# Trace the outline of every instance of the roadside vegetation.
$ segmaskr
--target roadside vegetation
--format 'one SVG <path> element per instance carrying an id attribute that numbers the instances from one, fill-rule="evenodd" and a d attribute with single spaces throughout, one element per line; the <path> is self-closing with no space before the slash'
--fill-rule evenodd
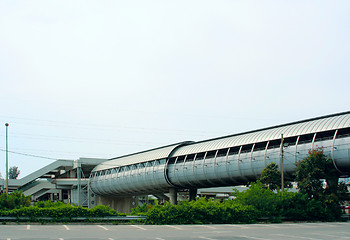
<path id="1" fill-rule="evenodd" d="M 86 218 L 86 221 L 94 221 L 94 219 L 99 218 L 115 216 L 126 216 L 126 214 L 118 212 L 109 207 L 100 205 L 90 209 L 82 207 L 77 206 L 73 206 L 69 204 L 65 204 L 61 202 L 41 201 L 37 202 L 32 207 L 30 204 L 30 197 L 26 197 L 23 193 L 19 192 L 15 192 L 7 196 L 5 193 L 0 195 L 0 217 L 14 217 L 18 221 L 45 222 L 71 222 L 76 220 L 76 218 Z"/>
<path id="2" fill-rule="evenodd" d="M 295 176 L 295 180 L 298 184 L 299 192 L 281 191 L 281 174 L 276 163 L 271 163 L 265 168 L 257 181 L 249 184 L 249 188 L 242 192 L 233 192 L 233 199 L 224 201 L 202 198 L 189 202 L 181 202 L 177 205 L 172 205 L 168 203 L 161 205 L 156 202 L 152 204 L 145 204 L 132 209 L 131 215 L 148 216 L 143 222 L 147 224 L 209 224 L 252 223 L 260 221 L 279 222 L 286 220 L 291 221 L 336 221 L 341 220 L 342 212 L 340 206 L 347 194 L 345 185 L 338 183 L 338 175 L 330 159 L 326 157 L 321 148 L 309 152 L 309 156 L 297 163 Z M 126 214 L 117 212 L 107 206 L 100 206 L 90 209 L 58 202 L 54 203 L 47 201 L 38 202 L 31 206 L 31 199 L 20 192 L 15 192 L 9 195 L 4 193 L 0 195 L 0 217 L 13 217 L 19 220 L 25 218 L 26 221 L 45 221 L 64 222 L 70 222 L 82 217 L 89 221 L 100 217 L 126 216 Z M 285 187 L 291 186 L 287 181 Z"/>

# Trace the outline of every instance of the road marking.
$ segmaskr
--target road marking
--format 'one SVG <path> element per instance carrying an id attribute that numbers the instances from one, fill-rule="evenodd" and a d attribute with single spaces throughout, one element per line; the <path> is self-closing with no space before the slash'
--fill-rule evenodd
<path id="1" fill-rule="evenodd" d="M 7 238 L 7 240 L 11 240 L 11 238 Z"/>
<path id="2" fill-rule="evenodd" d="M 108 238 L 108 240 L 115 240 L 112 238 Z"/>
<path id="3" fill-rule="evenodd" d="M 58 240 L 65 240 L 63 238 L 59 238 Z"/>
<path id="4" fill-rule="evenodd" d="M 164 240 L 166 239 L 160 238 L 156 238 L 156 240 Z"/>
<path id="5" fill-rule="evenodd" d="M 106 228 L 106 227 L 99 225 L 97 226 L 105 230 L 110 230 Z"/>
<path id="6" fill-rule="evenodd" d="M 269 240 L 270 239 L 262 238 L 248 236 L 242 235 L 239 237 L 251 239 L 265 240 Z"/>
<path id="7" fill-rule="evenodd" d="M 130 225 L 130 226 L 143 230 L 148 230 L 144 228 L 136 225 Z"/>
<path id="8" fill-rule="evenodd" d="M 165 226 L 179 230 L 184 230 L 182 229 L 181 228 L 169 225 L 165 225 Z"/>
<path id="9" fill-rule="evenodd" d="M 198 238 L 209 240 L 216 240 L 216 239 L 204 237 L 200 237 Z"/>
<path id="10" fill-rule="evenodd" d="M 68 226 L 64 225 L 62 226 L 65 228 L 67 229 L 65 230 L 70 230 L 70 228 Z"/>
<path id="11" fill-rule="evenodd" d="M 30 230 L 30 225 L 27 225 L 27 228 L 25 229 Z"/>

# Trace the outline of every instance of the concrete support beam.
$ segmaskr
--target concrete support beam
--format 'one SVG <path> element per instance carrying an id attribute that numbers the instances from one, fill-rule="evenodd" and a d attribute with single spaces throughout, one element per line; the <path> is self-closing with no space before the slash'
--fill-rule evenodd
<path id="1" fill-rule="evenodd" d="M 138 198 L 136 197 L 114 198 L 109 198 L 100 196 L 96 196 L 97 205 L 103 205 L 108 206 L 114 209 L 119 212 L 124 213 L 130 213 L 132 208 L 136 207 L 138 204 Z"/>
<path id="2" fill-rule="evenodd" d="M 173 205 L 177 205 L 177 189 L 175 188 L 171 188 L 169 189 L 170 203 Z"/>
<path id="3" fill-rule="evenodd" d="M 189 190 L 189 201 L 192 201 L 196 200 L 197 192 L 197 188 L 192 188 L 190 189 Z"/>

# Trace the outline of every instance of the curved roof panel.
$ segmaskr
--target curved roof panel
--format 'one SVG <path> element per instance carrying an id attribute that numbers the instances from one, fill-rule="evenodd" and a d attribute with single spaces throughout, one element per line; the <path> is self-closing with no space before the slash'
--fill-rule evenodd
<path id="1" fill-rule="evenodd" d="M 190 144 L 182 147 L 175 150 L 172 156 L 178 156 L 195 153 L 214 150 L 231 147 L 277 139 L 281 138 L 281 133 L 285 138 L 288 137 L 297 136 L 322 131 L 333 130 L 341 128 L 350 127 L 350 112 L 344 112 L 346 113 L 341 113 L 297 122 L 263 129 L 219 138 L 207 140 Z"/>
<path id="2" fill-rule="evenodd" d="M 114 168 L 120 166 L 130 165 L 143 162 L 167 158 L 171 153 L 173 150 L 180 146 L 188 144 L 193 142 L 183 142 L 179 143 L 162 147 L 145 151 L 120 157 L 114 158 L 102 163 L 95 167 L 92 171 L 97 171 Z"/>

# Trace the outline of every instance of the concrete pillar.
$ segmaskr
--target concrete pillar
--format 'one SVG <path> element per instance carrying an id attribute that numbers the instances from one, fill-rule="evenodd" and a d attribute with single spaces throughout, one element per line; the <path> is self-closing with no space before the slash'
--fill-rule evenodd
<path id="1" fill-rule="evenodd" d="M 177 205 L 177 189 L 173 188 L 170 188 L 169 191 L 170 199 L 170 203 L 173 205 Z"/>
<path id="2" fill-rule="evenodd" d="M 196 200 L 197 192 L 197 188 L 192 188 L 190 189 L 189 190 L 189 201 L 192 201 Z"/>

